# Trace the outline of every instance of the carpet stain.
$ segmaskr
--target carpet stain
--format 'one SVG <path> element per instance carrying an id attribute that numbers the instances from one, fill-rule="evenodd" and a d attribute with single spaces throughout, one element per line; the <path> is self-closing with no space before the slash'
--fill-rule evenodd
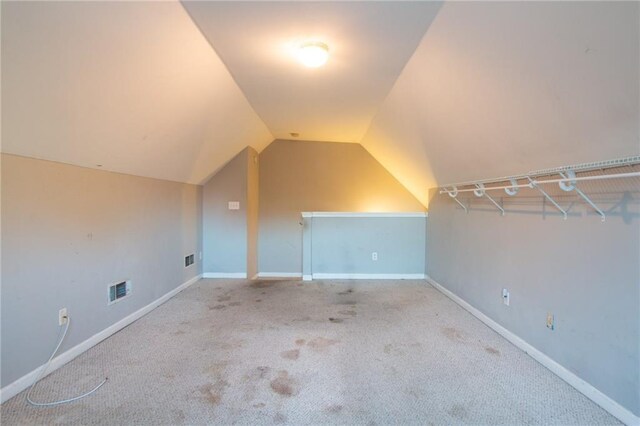
<path id="1" fill-rule="evenodd" d="M 281 370 L 276 378 L 271 381 L 270 385 L 273 391 L 283 396 L 288 397 L 294 396 L 297 392 L 296 385 L 296 381 L 290 377 L 288 371 L 284 370 Z"/>
<path id="2" fill-rule="evenodd" d="M 355 316 L 358 314 L 355 311 L 351 310 L 345 310 L 341 311 L 338 311 L 338 314 L 343 315 Z"/>
<path id="3" fill-rule="evenodd" d="M 343 406 L 338 404 L 333 404 L 335 405 L 331 405 L 326 408 L 326 411 L 332 413 L 338 413 L 342 411 L 344 407 Z"/>
<path id="4" fill-rule="evenodd" d="M 499 356 L 501 355 L 500 351 L 492 347 L 484 347 L 485 351 L 493 355 Z"/>
<path id="5" fill-rule="evenodd" d="M 284 414 L 280 413 L 277 413 L 273 418 L 274 423 L 277 424 L 283 424 L 287 422 L 287 418 Z"/>
<path id="6" fill-rule="evenodd" d="M 330 322 L 335 323 L 342 323 L 344 320 L 340 318 L 334 318 L 330 317 L 329 320 Z"/>
<path id="7" fill-rule="evenodd" d="M 356 305 L 357 303 L 356 301 L 350 300 L 339 300 L 335 302 L 335 304 L 342 305 Z"/>
<path id="8" fill-rule="evenodd" d="M 232 302 L 231 304 L 230 302 L 228 306 L 241 306 L 242 304 L 242 302 Z"/>
<path id="9" fill-rule="evenodd" d="M 229 386 L 229 384 L 226 380 L 218 379 L 215 383 L 211 384 L 211 383 L 201 386 L 199 390 L 202 395 L 210 404 L 214 405 L 218 405 L 220 402 L 224 393 L 225 388 Z"/>
<path id="10" fill-rule="evenodd" d="M 229 364 L 230 363 L 227 359 L 222 361 L 216 362 L 212 364 L 207 368 L 203 371 L 206 373 L 214 375 L 218 375 L 224 371 Z"/>
<path id="11" fill-rule="evenodd" d="M 183 423 L 186 419 L 186 417 L 184 411 L 180 410 L 177 410 L 175 413 L 175 417 L 174 421 L 177 423 Z"/>
<path id="12" fill-rule="evenodd" d="M 220 310 L 226 308 L 226 305 L 222 304 L 218 304 L 220 305 L 210 306 L 209 305 L 209 310 Z"/>
<path id="13" fill-rule="evenodd" d="M 442 333 L 449 339 L 453 341 L 461 342 L 465 342 L 465 338 L 463 333 L 459 330 L 455 328 L 451 327 L 441 328 Z"/>
<path id="14" fill-rule="evenodd" d="M 218 303 L 219 302 L 223 302 L 228 301 L 231 299 L 231 296 L 221 296 L 217 298 Z"/>
<path id="15" fill-rule="evenodd" d="M 259 302 L 258 303 L 263 301 L 260 299 L 256 299 L 255 302 Z"/>
<path id="16" fill-rule="evenodd" d="M 174 335 L 181 335 L 186 334 L 186 332 L 181 330 L 178 330 L 178 331 L 171 333 Z"/>
<path id="17" fill-rule="evenodd" d="M 258 381 L 263 379 L 268 376 L 271 371 L 271 368 L 267 366 L 259 366 L 252 370 L 247 374 L 244 377 L 245 381 L 249 381 L 250 380 L 254 381 Z"/>
<path id="18" fill-rule="evenodd" d="M 259 378 L 264 378 L 271 370 L 271 368 L 267 366 L 261 366 L 256 369 L 260 374 L 259 373 Z"/>
<path id="19" fill-rule="evenodd" d="M 300 354 L 300 350 L 298 349 L 291 349 L 293 350 L 289 350 L 281 352 L 280 355 L 283 358 L 291 360 L 296 360 L 298 359 Z"/>
<path id="20" fill-rule="evenodd" d="M 339 340 L 329 339 L 322 337 L 317 337 L 307 342 L 307 346 L 316 351 L 323 351 L 327 348 L 340 342 Z"/>
<path id="21" fill-rule="evenodd" d="M 272 286 L 276 282 L 274 281 L 255 281 L 250 284 L 251 289 L 252 288 L 264 288 Z"/>
<path id="22" fill-rule="evenodd" d="M 258 403 L 253 405 L 254 408 L 263 408 L 267 405 L 264 403 Z"/>
<path id="23" fill-rule="evenodd" d="M 348 289 L 348 290 L 341 292 L 337 293 L 340 295 L 347 295 L 353 293 L 353 289 Z"/>
<path id="24" fill-rule="evenodd" d="M 304 339 L 297 339 L 295 342 L 296 345 L 301 346 L 305 344 L 306 340 Z"/>
<path id="25" fill-rule="evenodd" d="M 465 419 L 468 415 L 467 411 L 463 406 L 459 404 L 454 404 L 447 412 L 453 417 L 457 419 Z"/>

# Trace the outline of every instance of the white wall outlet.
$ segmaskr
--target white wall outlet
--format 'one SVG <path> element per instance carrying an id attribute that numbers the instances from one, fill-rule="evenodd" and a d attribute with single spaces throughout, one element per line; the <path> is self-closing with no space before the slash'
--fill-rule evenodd
<path id="1" fill-rule="evenodd" d="M 63 308 L 59 310 L 59 325 L 61 326 L 66 324 L 68 320 L 67 308 Z"/>
<path id="2" fill-rule="evenodd" d="M 376 252 L 372 252 L 371 256 L 372 260 L 373 261 L 377 261 L 378 259 L 378 253 Z"/>
<path id="3" fill-rule="evenodd" d="M 502 296 L 503 304 L 507 306 L 509 306 L 510 302 L 510 295 L 509 291 L 505 288 L 503 288 L 502 291 Z"/>
<path id="4" fill-rule="evenodd" d="M 555 324 L 554 315 L 551 313 L 547 313 L 546 327 L 550 329 L 550 330 L 554 330 L 555 328 Z"/>
<path id="5" fill-rule="evenodd" d="M 240 205 L 239 201 L 229 201 L 228 204 L 228 209 L 231 210 L 238 210 L 240 209 Z"/>

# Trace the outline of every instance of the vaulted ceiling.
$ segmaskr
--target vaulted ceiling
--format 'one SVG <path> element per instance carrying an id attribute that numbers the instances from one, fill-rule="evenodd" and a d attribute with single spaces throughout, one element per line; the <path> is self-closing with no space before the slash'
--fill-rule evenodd
<path id="1" fill-rule="evenodd" d="M 248 144 L 260 151 L 275 138 L 290 138 L 290 132 L 300 133 L 300 139 L 360 143 L 426 206 L 428 187 L 451 182 L 500 176 L 577 162 L 605 160 L 640 153 L 640 3 L 634 2 L 323 2 L 2 2 L 2 152 L 137 175 L 200 184 Z M 298 64 L 289 49 L 300 40 L 317 37 L 329 45 L 330 59 L 323 68 L 307 69 Z"/>
<path id="2" fill-rule="evenodd" d="M 185 7 L 223 61 L 255 110 L 277 139 L 291 139 L 290 133 L 299 133 L 299 138 L 309 140 L 343 142 L 360 142 L 368 128 L 373 117 L 420 41 L 440 6 L 437 2 L 225 2 L 182 1 Z M 329 46 L 330 58 L 325 66 L 318 68 L 306 68 L 297 63 L 296 52 L 299 44 L 308 40 L 321 40 Z"/>

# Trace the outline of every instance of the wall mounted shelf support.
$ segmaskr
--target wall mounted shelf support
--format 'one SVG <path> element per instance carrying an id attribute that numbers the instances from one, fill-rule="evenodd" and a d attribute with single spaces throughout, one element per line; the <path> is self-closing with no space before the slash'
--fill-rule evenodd
<path id="1" fill-rule="evenodd" d="M 445 189 L 445 190 L 451 198 L 452 198 L 464 209 L 465 213 L 468 213 L 467 207 L 459 200 L 457 199 L 458 191 L 457 187 L 455 186 L 452 187 L 454 188 L 450 191 Z"/>
<path id="2" fill-rule="evenodd" d="M 601 216 L 601 220 L 603 223 L 606 219 L 606 214 L 599 208 L 595 204 L 592 200 L 577 187 L 575 172 L 570 170 L 566 172 L 560 172 L 559 175 L 565 179 L 571 179 L 568 183 L 563 181 L 558 182 L 561 189 L 567 192 L 575 191 L 578 194 Z"/>
<path id="3" fill-rule="evenodd" d="M 528 179 L 531 185 L 531 187 L 537 190 L 543 194 L 545 198 L 551 202 L 563 215 L 564 220 L 568 219 L 567 218 L 567 212 L 550 196 L 533 180 L 529 177 Z"/>
<path id="4" fill-rule="evenodd" d="M 476 189 L 474 193 L 477 197 L 481 197 L 483 196 L 490 200 L 501 212 L 501 215 L 504 216 L 505 214 L 503 207 L 498 204 L 492 197 L 487 194 L 485 189 L 484 184 L 480 183 L 476 185 Z"/>

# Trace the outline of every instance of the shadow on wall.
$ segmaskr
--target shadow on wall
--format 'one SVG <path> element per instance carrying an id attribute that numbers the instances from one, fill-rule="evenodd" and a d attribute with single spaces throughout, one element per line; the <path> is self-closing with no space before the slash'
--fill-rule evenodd
<path id="1" fill-rule="evenodd" d="M 627 224 L 631 224 L 634 219 L 640 219 L 640 191 L 625 191 L 620 193 L 594 194 L 588 194 L 589 198 L 605 213 L 607 219 L 614 217 L 620 217 Z M 505 197 L 493 197 L 496 202 L 503 207 L 505 214 L 533 215 L 540 216 L 544 219 L 548 217 L 562 217 L 563 215 L 556 207 L 543 196 L 517 196 L 517 198 Z M 554 200 L 567 212 L 567 218 L 573 218 L 587 216 L 601 216 L 587 202 L 577 196 L 553 196 Z M 457 197 L 467 208 L 469 213 L 476 211 L 501 213 L 487 198 L 465 197 Z M 458 210 L 463 211 L 462 207 L 456 206 Z"/>

